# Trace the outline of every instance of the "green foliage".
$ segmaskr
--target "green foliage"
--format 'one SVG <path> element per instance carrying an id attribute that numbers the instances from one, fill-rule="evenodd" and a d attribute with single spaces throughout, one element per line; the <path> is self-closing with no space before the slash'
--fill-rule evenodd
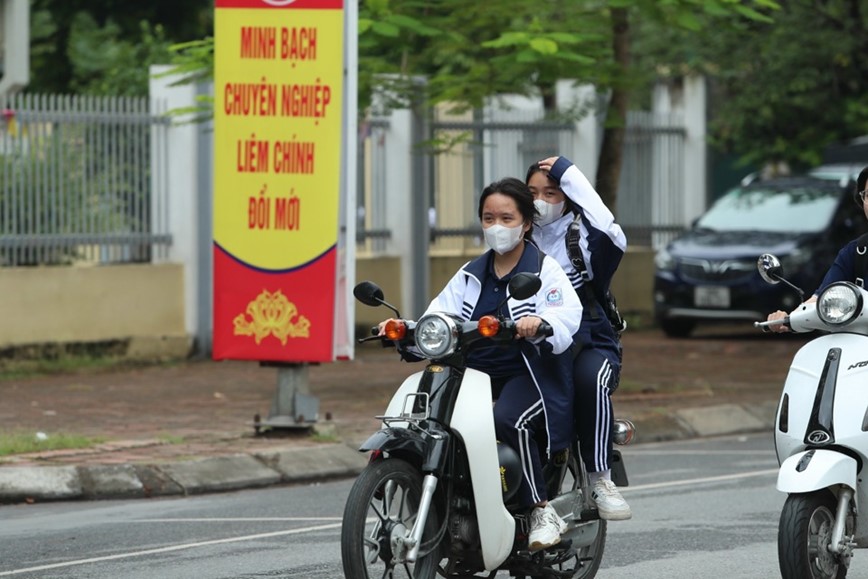
<path id="1" fill-rule="evenodd" d="M 758 165 L 768 162 L 784 161 L 797 168 L 818 163 L 826 146 L 868 134 L 868 108 L 864 96 L 868 90 L 868 63 L 864 58 L 868 45 L 868 5 L 859 0 L 831 0 L 822 4 L 807 0 L 789 0 L 773 15 L 775 19 L 755 18 L 752 8 L 740 9 L 728 21 L 726 32 L 698 37 L 684 34 L 677 30 L 644 29 L 642 37 L 643 59 L 647 65 L 656 64 L 657 70 L 673 76 L 695 72 L 708 75 L 712 79 L 710 132 L 713 144 L 722 151 L 739 155 L 742 162 Z M 766 2 L 756 2 L 761 9 Z"/>
<path id="2" fill-rule="evenodd" d="M 383 74 L 422 76 L 428 79 L 426 91 L 429 102 L 454 102 L 461 108 L 479 107 L 489 97 L 504 93 L 530 94 L 542 87 L 545 93 L 552 93 L 553 82 L 559 78 L 576 78 L 578 70 L 589 70 L 599 63 L 602 54 L 599 49 L 607 35 L 598 33 L 604 21 L 598 10 L 585 8 L 586 3 L 568 2 L 550 2 L 534 4 L 516 0 L 502 0 L 495 11 L 485 4 L 443 0 L 438 3 L 406 1 L 368 0 L 360 4 L 359 49 L 360 107 L 364 109 L 368 102 L 370 92 Z M 368 23 L 385 22 L 391 24 L 386 30 Z"/>
<path id="3" fill-rule="evenodd" d="M 214 38 L 209 36 L 203 39 L 176 44 L 168 47 L 172 56 L 170 60 L 171 68 L 164 72 L 156 75 L 157 78 L 178 76 L 179 80 L 175 81 L 172 85 L 194 84 L 212 80 L 214 72 Z M 174 117 L 187 117 L 191 123 L 205 122 L 213 118 L 213 111 L 214 99 L 212 95 L 197 95 L 195 105 L 191 107 L 180 107 L 167 112 Z"/>
<path id="4" fill-rule="evenodd" d="M 176 44 L 169 47 L 173 68 L 163 76 L 181 75 L 182 79 L 179 83 L 196 83 L 213 79 L 214 38 L 210 36 L 203 39 Z"/>
<path id="5" fill-rule="evenodd" d="M 685 35 L 693 34 L 699 42 L 704 30 L 726 31 L 720 26 L 732 21 L 769 21 L 768 13 L 778 5 L 770 0 L 658 0 L 550 1 L 532 4 L 521 0 L 501 0 L 494 11 L 487 5 L 456 0 L 441 0 L 435 3 L 409 0 L 363 0 L 360 5 L 359 44 L 360 107 L 366 106 L 371 89 L 383 74 L 424 76 L 429 80 L 426 89 L 429 102 L 455 101 L 460 108 L 479 107 L 487 97 L 504 93 L 542 95 L 547 105 L 552 103 L 555 81 L 569 78 L 605 89 L 617 89 L 639 94 L 646 92 L 656 73 L 653 64 L 644 69 L 616 61 L 613 50 L 612 9 L 626 9 L 632 22 L 644 22 L 659 30 L 677 30 Z"/>
<path id="6" fill-rule="evenodd" d="M 140 37 L 133 40 L 124 38 L 122 29 L 111 19 L 100 27 L 90 14 L 81 11 L 75 16 L 70 32 L 68 53 L 73 72 L 70 88 L 74 93 L 84 94 L 122 96 L 133 96 L 146 95 L 148 91 L 149 76 L 148 67 L 152 64 L 169 62 L 169 43 L 161 26 L 153 26 L 144 21 L 140 23 Z"/>
<path id="7" fill-rule="evenodd" d="M 31 79 L 27 90 L 36 93 L 72 93 L 127 95 L 146 95 L 148 86 L 148 65 L 163 64 L 169 60 L 168 48 L 170 44 L 207 36 L 211 32 L 213 17 L 213 0 L 150 0 L 146 2 L 129 2 L 125 0 L 31 0 Z"/>

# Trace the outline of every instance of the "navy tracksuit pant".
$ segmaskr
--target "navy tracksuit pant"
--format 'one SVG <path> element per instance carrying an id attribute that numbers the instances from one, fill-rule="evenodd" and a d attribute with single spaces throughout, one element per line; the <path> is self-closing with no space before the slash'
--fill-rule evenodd
<path id="1" fill-rule="evenodd" d="M 542 475 L 542 464 L 540 456 L 540 446 L 547 436 L 543 403 L 533 379 L 527 373 L 507 380 L 500 389 L 495 384 L 494 393 L 497 398 L 494 408 L 495 431 L 498 440 L 515 450 L 519 456 L 523 477 L 519 495 L 523 506 L 531 506 L 547 499 L 545 484 Z"/>
<path id="2" fill-rule="evenodd" d="M 610 469 L 610 461 L 613 445 L 613 416 L 611 396 L 618 384 L 620 369 L 620 361 L 615 353 L 600 349 L 583 348 L 575 358 L 573 367 L 575 420 L 582 458 L 588 472 L 598 472 Z"/>

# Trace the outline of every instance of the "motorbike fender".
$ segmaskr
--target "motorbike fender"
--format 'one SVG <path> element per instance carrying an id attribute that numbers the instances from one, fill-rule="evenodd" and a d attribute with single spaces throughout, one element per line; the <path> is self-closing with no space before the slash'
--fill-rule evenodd
<path id="1" fill-rule="evenodd" d="M 842 453 L 829 450 L 814 449 L 797 453 L 784 460 L 779 471 L 777 483 L 777 490 L 786 493 L 804 493 L 840 485 L 844 485 L 856 491 L 857 463 L 855 459 Z"/>
<path id="2" fill-rule="evenodd" d="M 490 380 L 486 374 L 472 369 L 466 369 L 450 425 L 465 443 L 471 478 L 484 566 L 487 571 L 495 570 L 510 555 L 515 537 L 515 520 L 503 504 L 497 447 L 492 407 L 492 398 Z"/>
<path id="3" fill-rule="evenodd" d="M 363 452 L 377 450 L 388 453 L 405 454 L 410 454 L 418 457 L 417 461 L 420 465 L 426 454 L 427 447 L 425 442 L 418 433 L 402 428 L 385 428 L 376 432 L 367 439 L 358 449 Z"/>

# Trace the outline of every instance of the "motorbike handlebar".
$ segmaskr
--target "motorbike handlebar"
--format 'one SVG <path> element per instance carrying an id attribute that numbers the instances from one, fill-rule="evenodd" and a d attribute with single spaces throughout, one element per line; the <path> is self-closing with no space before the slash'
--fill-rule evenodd
<path id="1" fill-rule="evenodd" d="M 548 337 L 553 336 L 554 332 L 553 326 L 544 320 L 542 320 L 534 337 Z M 379 326 L 373 326 L 370 330 L 371 336 L 358 339 L 359 343 L 375 340 L 381 340 L 385 342 L 390 341 L 384 336 L 379 334 Z M 515 329 L 516 323 L 513 319 L 501 320 L 503 330 L 507 331 L 509 335 L 514 336 L 516 335 Z M 468 322 L 468 324 L 472 324 L 475 330 L 476 322 Z"/>
<path id="2" fill-rule="evenodd" d="M 544 320 L 541 320 L 541 322 L 537 329 L 537 331 L 533 337 L 548 337 L 553 336 L 554 332 L 553 326 Z M 503 327 L 509 331 L 510 335 L 515 336 L 516 334 L 515 330 L 516 324 L 516 320 L 509 319 L 502 321 Z"/>
<path id="3" fill-rule="evenodd" d="M 542 321 L 539 327 L 537 332 L 537 336 L 550 337 L 554 335 L 554 330 L 552 326 L 548 322 Z"/>
<path id="4" fill-rule="evenodd" d="M 790 328 L 790 321 L 789 316 L 785 316 L 787 317 L 775 320 L 771 320 L 763 322 L 754 322 L 754 327 L 757 327 L 761 329 L 763 333 L 768 333 L 772 332 L 769 326 L 783 325 L 788 328 Z"/>

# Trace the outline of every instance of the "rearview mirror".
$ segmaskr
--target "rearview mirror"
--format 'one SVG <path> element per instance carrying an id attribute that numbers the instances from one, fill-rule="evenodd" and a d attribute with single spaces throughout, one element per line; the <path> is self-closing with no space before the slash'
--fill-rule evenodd
<path id="1" fill-rule="evenodd" d="M 783 272 L 781 264 L 779 260 L 775 255 L 766 253 L 758 257 L 757 264 L 758 270 L 763 280 L 770 284 L 777 284 L 783 279 Z"/>
<path id="2" fill-rule="evenodd" d="M 537 275 L 526 272 L 521 272 L 512 277 L 508 285 L 509 294 L 513 299 L 522 300 L 529 298 L 537 293 L 541 286 L 541 280 Z"/>
<path id="3" fill-rule="evenodd" d="M 354 297 L 363 304 L 374 307 L 380 306 L 384 301 L 384 294 L 381 288 L 374 283 L 369 281 L 363 281 L 355 286 L 353 292 Z"/>

